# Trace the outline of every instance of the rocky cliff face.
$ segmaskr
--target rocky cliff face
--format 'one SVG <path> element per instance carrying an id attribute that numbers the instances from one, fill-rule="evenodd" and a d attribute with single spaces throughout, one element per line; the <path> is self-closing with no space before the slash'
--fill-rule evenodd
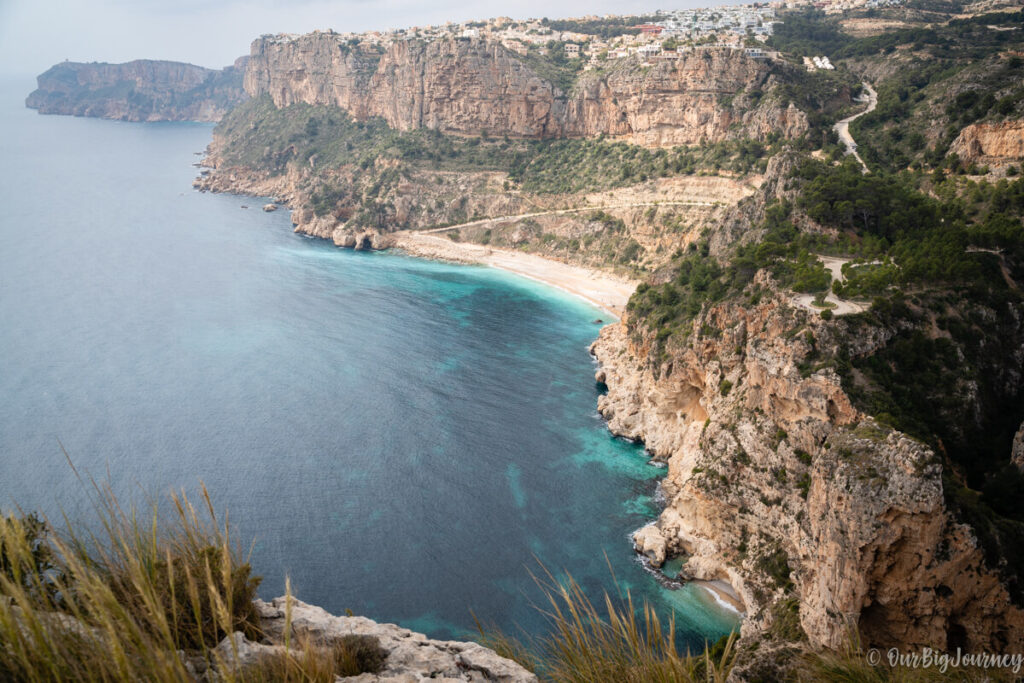
<path id="1" fill-rule="evenodd" d="M 315 33 L 291 39 L 264 37 L 254 42 L 244 87 L 253 97 L 268 92 L 279 107 L 299 102 L 339 106 L 361 120 L 378 115 L 399 130 L 427 127 L 445 132 L 476 135 L 482 133 L 527 137 L 545 137 L 560 134 L 559 115 L 552 110 L 565 108 L 554 87 L 530 71 L 501 45 L 465 40 L 438 41 L 430 44 L 398 42 L 382 55 L 350 47 L 333 33 Z"/>
<path id="2" fill-rule="evenodd" d="M 743 100 L 743 93 L 771 91 L 779 81 L 768 62 L 746 58 L 742 52 L 725 49 L 703 49 L 686 53 L 680 60 L 658 60 L 648 68 L 628 60 L 604 73 L 585 74 L 566 101 L 565 127 L 566 134 L 581 136 L 609 135 L 622 138 L 634 143 L 652 147 L 713 142 L 736 136 L 762 137 L 772 132 L 791 138 L 802 135 L 808 128 L 806 115 L 791 104 L 766 102 L 759 107 Z"/>
<path id="3" fill-rule="evenodd" d="M 1024 425 L 1023 423 L 1014 438 L 1011 454 L 1011 460 L 1019 469 L 1024 470 Z"/>
<path id="4" fill-rule="evenodd" d="M 951 146 L 950 151 L 959 155 L 961 159 L 983 163 L 1000 165 L 1024 160 L 1024 121 L 1017 120 L 998 123 L 982 123 L 972 124 L 964 128 Z"/>
<path id="5" fill-rule="evenodd" d="M 243 57 L 232 66 L 219 71 L 177 62 L 141 60 L 121 64 L 64 62 L 51 68 L 37 78 L 38 86 L 26 99 L 26 105 L 44 114 L 61 114 L 133 121 L 218 121 L 232 107 L 247 98 L 242 86 L 242 77 L 247 59 Z"/>
<path id="6" fill-rule="evenodd" d="M 300 36 L 264 36 L 253 43 L 244 86 L 252 97 L 268 93 L 279 107 L 299 102 L 340 106 L 357 118 L 382 117 L 393 127 L 402 130 L 424 127 L 455 134 L 541 138 L 609 135 L 651 146 L 687 144 L 737 137 L 758 137 L 774 131 L 790 138 L 807 130 L 807 117 L 795 107 L 766 98 L 760 105 L 731 100 L 740 94 L 771 90 L 786 67 L 748 58 L 739 50 L 708 49 L 693 51 L 676 60 L 658 60 L 644 67 L 635 59 L 623 59 L 604 70 L 585 74 L 568 94 L 537 74 L 516 55 L 499 44 L 480 40 L 456 39 L 429 43 L 397 42 L 381 54 L 351 46 L 335 33 L 316 33 Z"/>
<path id="7" fill-rule="evenodd" d="M 667 504 L 658 521 L 635 536 L 636 547 L 658 565 L 665 556 L 687 556 L 684 573 L 695 578 L 729 580 L 745 603 L 749 617 L 742 628 L 745 640 L 776 633 L 796 610 L 802 634 L 789 633 L 787 639 L 807 637 L 813 646 L 841 647 L 854 627 L 866 646 L 918 648 L 923 646 L 1001 651 L 1024 642 L 1024 612 L 1013 605 L 997 574 L 988 567 L 970 527 L 957 522 L 945 508 L 940 462 L 926 446 L 859 413 L 844 392 L 838 376 L 829 367 L 810 373 L 802 363 L 813 351 L 834 347 L 847 332 L 789 304 L 763 272 L 754 284 L 772 294 L 753 307 L 739 302 L 717 304 L 695 319 L 688 339 L 663 346 L 643 326 L 626 322 L 606 327 L 592 348 L 601 365 L 597 378 L 609 387 L 598 406 L 614 433 L 643 440 L 652 453 L 669 464 L 663 488 Z M 885 333 L 858 341 L 855 353 L 867 353 L 887 340 Z"/>

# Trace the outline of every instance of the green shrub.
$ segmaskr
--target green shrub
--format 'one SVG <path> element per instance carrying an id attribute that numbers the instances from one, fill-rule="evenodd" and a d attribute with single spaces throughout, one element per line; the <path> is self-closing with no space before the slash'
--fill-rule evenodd
<path id="1" fill-rule="evenodd" d="M 777 548 L 769 554 L 761 556 L 757 563 L 757 568 L 772 578 L 776 586 L 784 590 L 789 590 L 794 585 L 790 577 L 791 571 L 788 555 L 782 548 Z"/>
<path id="2" fill-rule="evenodd" d="M 771 608 L 772 619 L 768 631 L 772 637 L 783 642 L 796 642 L 807 641 L 807 636 L 801 625 L 799 617 L 799 600 L 793 596 L 778 601 Z"/>
<path id="3" fill-rule="evenodd" d="M 811 476 L 807 473 L 803 473 L 797 481 L 797 487 L 802 498 L 806 499 L 808 495 L 811 484 Z"/>

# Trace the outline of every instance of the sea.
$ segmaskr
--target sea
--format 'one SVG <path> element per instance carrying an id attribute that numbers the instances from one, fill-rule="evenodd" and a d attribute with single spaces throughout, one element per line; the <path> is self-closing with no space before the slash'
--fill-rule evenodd
<path id="1" fill-rule="evenodd" d="M 629 591 L 635 602 L 650 601 L 666 621 L 673 615 L 681 642 L 699 648 L 738 627 L 738 617 L 698 586 L 668 589 L 636 559 L 628 535 L 658 515 L 657 486 L 665 471 L 650 464 L 642 446 L 610 435 L 596 409 L 595 364 L 587 350 L 610 315 L 571 295 L 501 270 L 436 262 L 390 253 L 358 253 L 293 233 L 287 211 L 262 212 L 264 199 L 199 193 L 190 187 L 213 126 L 190 123 L 133 123 L 37 114 L 22 105 L 31 80 L 0 83 L 0 510 L 89 519 L 91 478 L 142 509 L 180 491 L 195 499 L 204 485 L 262 578 L 260 594 L 267 599 L 284 594 L 287 576 L 297 597 L 341 615 L 345 610 L 445 638 L 472 636 L 476 619 L 514 634 L 543 632 L 548 626 L 540 582 L 572 576 L 595 602 Z"/>

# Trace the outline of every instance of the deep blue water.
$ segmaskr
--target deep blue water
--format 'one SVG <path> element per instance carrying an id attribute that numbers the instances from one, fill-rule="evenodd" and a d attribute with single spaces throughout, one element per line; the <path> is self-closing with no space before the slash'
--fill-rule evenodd
<path id="1" fill-rule="evenodd" d="M 15 83 L 0 95 L 0 507 L 79 512 L 87 496 L 61 453 L 61 443 L 79 468 L 109 482 L 128 499 L 206 485 L 252 549 L 265 598 L 281 594 L 288 574 L 298 597 L 338 613 L 345 609 L 445 637 L 471 630 L 474 614 L 507 628 L 541 628 L 543 619 L 530 604 L 540 597 L 529 575 L 538 557 L 551 571 L 570 571 L 595 597 L 613 588 L 606 553 L 621 586 L 677 612 L 677 622 L 695 645 L 729 630 L 733 622 L 697 588 L 667 594 L 636 562 L 626 536 L 656 513 L 653 497 L 659 470 L 648 465 L 641 448 L 610 436 L 595 411 L 597 395 L 588 348 L 606 314 L 565 294 L 501 271 L 436 263 L 389 254 L 354 253 L 293 234 L 286 211 L 264 214 L 259 199 L 199 194 L 189 186 L 212 128 L 198 124 L 138 124 L 37 115 L 20 104 L 31 83 Z"/>

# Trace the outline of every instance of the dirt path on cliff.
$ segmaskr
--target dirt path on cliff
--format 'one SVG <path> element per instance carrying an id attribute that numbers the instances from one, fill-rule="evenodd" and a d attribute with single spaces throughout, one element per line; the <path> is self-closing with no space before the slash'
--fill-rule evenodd
<path id="1" fill-rule="evenodd" d="M 996 249 L 977 247 L 969 247 L 965 250 L 969 253 L 987 253 L 995 255 L 999 262 L 1000 269 L 1004 279 L 1009 287 L 1015 291 L 1020 291 L 1020 287 L 1013 278 L 1006 262 L 1004 254 L 1000 249 Z"/>
<path id="2" fill-rule="evenodd" d="M 838 298 L 830 289 L 824 300 L 829 306 L 821 307 L 814 305 L 815 294 L 799 294 L 795 296 L 794 300 L 797 305 L 807 310 L 818 312 L 828 309 L 832 311 L 833 315 L 845 315 L 863 312 L 871 306 L 867 303 Z M 844 282 L 845 278 L 842 272 L 842 267 L 853 259 L 816 255 L 831 274 L 833 281 Z M 859 265 L 872 265 L 881 264 L 877 260 Z"/>
<path id="3" fill-rule="evenodd" d="M 480 219 L 443 227 L 414 231 L 419 234 L 426 234 L 441 233 L 465 227 L 478 226 L 525 219 L 549 215 L 558 215 L 591 211 L 601 211 L 615 209 L 672 206 L 689 206 L 712 207 L 720 204 L 720 202 L 686 201 L 663 201 L 659 202 L 626 203 L 622 204 L 585 206 L 581 207 L 549 210 L 523 214 Z"/>
<path id="4" fill-rule="evenodd" d="M 465 263 L 485 265 L 509 271 L 558 288 L 582 298 L 601 308 L 617 318 L 621 316 L 630 297 L 638 285 L 638 281 L 618 277 L 596 270 L 564 263 L 532 254 L 492 248 L 476 244 L 457 242 L 424 232 L 401 231 L 391 234 L 395 247 L 416 256 Z"/>
<path id="5" fill-rule="evenodd" d="M 849 117 L 842 119 L 834 125 L 834 129 L 837 133 L 841 142 L 845 145 L 848 154 L 852 154 L 861 165 L 864 173 L 869 173 L 869 169 L 857 151 L 857 145 L 849 132 L 849 124 L 856 119 L 874 110 L 877 106 L 877 93 L 866 81 L 863 84 L 868 94 L 868 105 L 866 109 Z"/>

